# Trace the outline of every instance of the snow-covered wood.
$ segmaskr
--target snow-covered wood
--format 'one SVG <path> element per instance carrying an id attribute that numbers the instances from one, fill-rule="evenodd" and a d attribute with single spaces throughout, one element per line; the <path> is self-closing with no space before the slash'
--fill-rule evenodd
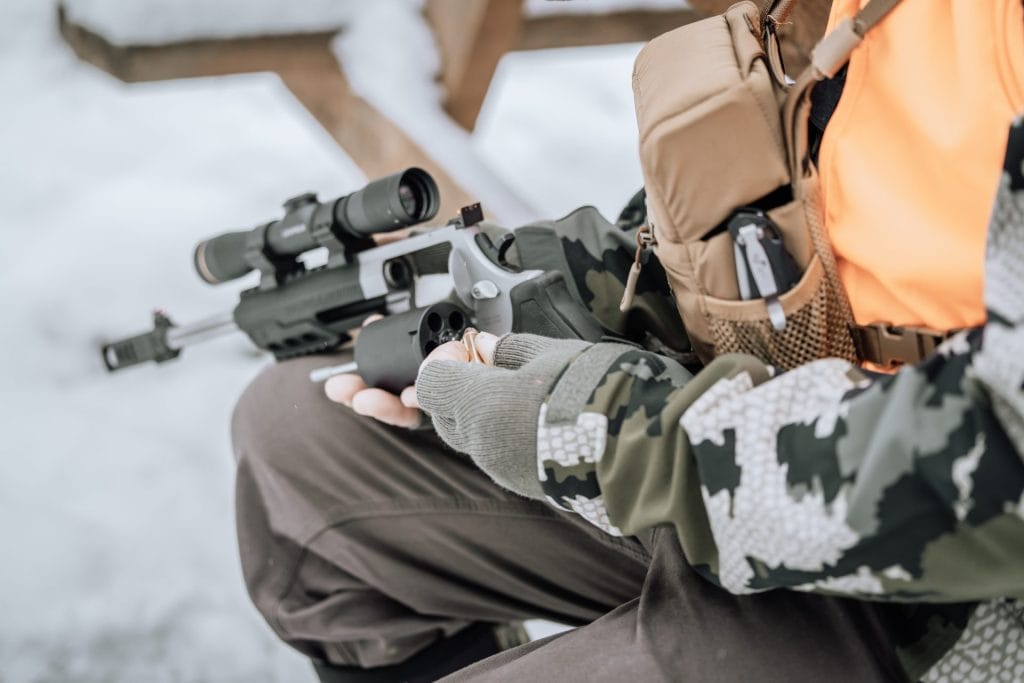
<path id="1" fill-rule="evenodd" d="M 598 45 L 646 41 L 659 34 L 700 17 L 677 0 L 609 2 L 549 2 L 541 6 L 528 0 L 425 0 L 424 13 L 434 33 L 441 60 L 440 79 L 445 88 L 444 107 L 456 122 L 467 130 L 472 130 L 488 90 L 494 71 L 502 57 L 511 51 Z"/>
<path id="2" fill-rule="evenodd" d="M 71 20 L 119 45 L 156 45 L 204 39 L 250 37 L 309 32 L 335 31 L 346 25 L 368 4 L 391 0 L 215 0 L 62 0 Z M 681 0 L 575 0 L 571 2 L 557 2 L 550 0 L 510 0 L 518 5 L 522 1 L 524 14 L 529 17 L 571 14 L 575 15 L 602 14 L 627 11 L 670 11 L 685 8 L 687 4 Z M 396 0 L 418 8 L 423 0 Z M 448 0 L 461 5 L 463 0 Z"/>
<path id="3" fill-rule="evenodd" d="M 295 96 L 369 177 L 378 177 L 408 166 L 421 166 L 435 176 L 442 194 L 442 215 L 455 215 L 459 208 L 475 200 L 447 174 L 444 163 L 431 157 L 396 124 L 352 91 L 346 77 L 329 47 L 333 32 L 245 38 L 201 40 L 163 45 L 126 46 L 111 44 L 102 36 L 74 23 L 65 11 L 59 13 L 60 32 L 79 57 L 128 82 L 138 82 L 268 71 L 276 73 Z"/>
<path id="4" fill-rule="evenodd" d="M 71 21 L 103 36 L 115 45 L 159 45 L 205 39 L 251 37 L 297 33 L 336 31 L 357 14 L 366 0 L 61 0 Z"/>
<path id="5" fill-rule="evenodd" d="M 358 12 L 350 2 L 340 2 L 330 11 L 315 2 L 299 2 L 283 13 L 281 23 L 274 24 L 271 0 L 255 1 L 241 24 L 185 3 L 176 10 L 192 18 L 171 23 L 165 32 L 132 29 L 138 16 L 114 12 L 124 0 L 62 0 L 61 31 L 80 56 L 128 82 L 273 70 L 370 177 L 415 164 L 433 172 L 442 191 L 442 215 L 454 215 L 460 206 L 481 199 L 493 217 L 513 222 L 528 221 L 533 212 L 474 152 L 470 136 L 500 59 L 511 49 L 643 40 L 695 16 L 688 10 L 669 11 L 678 2 L 581 2 L 588 16 L 576 11 L 565 17 L 542 11 L 521 0 L 427 0 L 380 0 L 359 5 Z M 334 44 L 339 64 L 333 63 L 323 47 L 336 25 L 345 25 Z M 260 37 L 202 38 L 217 19 L 221 34 L 273 34 Z M 158 16 L 176 12 L 161 0 L 138 0 L 140 5 L 152 4 Z M 319 32 L 277 35 L 296 29 Z M 142 43 L 123 45 L 131 35 Z M 180 42 L 166 43 L 176 35 Z"/>

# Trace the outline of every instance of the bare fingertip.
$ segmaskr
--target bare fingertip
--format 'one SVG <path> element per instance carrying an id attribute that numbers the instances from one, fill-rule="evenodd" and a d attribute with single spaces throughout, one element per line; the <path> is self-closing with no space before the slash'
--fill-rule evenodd
<path id="1" fill-rule="evenodd" d="M 324 384 L 324 390 L 326 395 L 330 400 L 350 407 L 351 404 L 344 392 L 334 383 L 330 379 Z"/>
<path id="2" fill-rule="evenodd" d="M 354 395 L 348 405 L 351 407 L 354 412 L 360 415 L 368 415 L 370 411 L 372 402 L 372 397 L 367 396 L 361 392 Z"/>
<path id="3" fill-rule="evenodd" d="M 493 365 L 494 353 L 499 337 L 487 332 L 480 332 L 476 339 L 476 347 L 483 361 L 489 365 Z"/>
<path id="4" fill-rule="evenodd" d="M 400 399 L 403 405 L 410 408 L 419 408 L 419 405 L 414 385 L 406 388 L 400 393 Z"/>

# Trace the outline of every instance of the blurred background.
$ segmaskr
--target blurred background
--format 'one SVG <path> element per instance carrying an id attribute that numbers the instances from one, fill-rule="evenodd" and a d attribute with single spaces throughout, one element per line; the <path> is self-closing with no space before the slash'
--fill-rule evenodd
<path id="1" fill-rule="evenodd" d="M 230 0 L 63 0 L 2 0 L 0 11 L 0 226 L 5 234 L 0 282 L 3 326 L 0 340 L 0 681 L 312 681 L 309 663 L 276 641 L 246 598 L 236 555 L 233 513 L 233 465 L 227 427 L 235 398 L 268 359 L 240 335 L 188 349 L 176 362 L 106 374 L 97 351 L 102 341 L 144 331 L 156 306 L 183 324 L 231 309 L 246 282 L 207 287 L 192 271 L 192 248 L 202 237 L 278 218 L 282 200 L 308 190 L 332 197 L 354 191 L 371 178 L 417 163 L 436 173 L 444 198 L 440 222 L 469 200 L 481 201 L 488 219 L 512 226 L 594 204 L 611 220 L 641 183 L 629 74 L 640 41 L 691 17 L 679 0 L 522 0 Z M 532 623 L 535 634 L 551 627 Z"/>

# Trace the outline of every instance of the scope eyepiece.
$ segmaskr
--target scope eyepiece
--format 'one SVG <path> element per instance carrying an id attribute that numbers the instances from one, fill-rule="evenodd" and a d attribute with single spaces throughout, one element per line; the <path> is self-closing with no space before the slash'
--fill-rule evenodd
<path id="1" fill-rule="evenodd" d="M 338 226 L 351 237 L 360 238 L 383 232 L 389 232 L 429 220 L 436 215 L 440 203 L 439 192 L 435 181 L 426 171 L 415 167 L 372 182 L 361 190 L 341 198 L 336 203 L 334 213 Z"/>
<path id="2" fill-rule="evenodd" d="M 215 284 L 239 278 L 258 267 L 254 255 L 265 257 L 258 260 L 283 266 L 305 252 L 322 246 L 312 229 L 314 217 L 319 224 L 324 217 L 330 222 L 330 233 L 348 248 L 364 240 L 373 234 L 393 231 L 430 220 L 436 215 L 440 204 L 438 187 L 433 178 L 423 169 L 414 167 L 371 182 L 361 189 L 332 201 L 321 203 L 311 193 L 285 202 L 285 215 L 282 219 L 247 230 L 224 233 L 203 241 L 196 246 L 193 259 L 196 271 L 205 282 Z"/>
<path id="3" fill-rule="evenodd" d="M 440 202 L 439 191 L 435 181 L 426 171 L 418 168 L 410 168 L 401 175 L 398 191 L 403 208 L 411 219 L 417 223 L 424 222 L 435 217 L 439 208 Z"/>

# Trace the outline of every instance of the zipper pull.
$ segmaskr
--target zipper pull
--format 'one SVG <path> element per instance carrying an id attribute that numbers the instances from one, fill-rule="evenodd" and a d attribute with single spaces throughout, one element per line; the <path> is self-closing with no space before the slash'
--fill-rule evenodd
<path id="1" fill-rule="evenodd" d="M 619 307 L 620 312 L 626 313 L 632 306 L 635 296 L 636 287 L 641 270 L 643 253 L 647 248 L 655 246 L 657 242 L 650 224 L 645 222 L 638 230 L 636 236 L 637 246 L 634 261 L 630 268 L 622 298 Z"/>

